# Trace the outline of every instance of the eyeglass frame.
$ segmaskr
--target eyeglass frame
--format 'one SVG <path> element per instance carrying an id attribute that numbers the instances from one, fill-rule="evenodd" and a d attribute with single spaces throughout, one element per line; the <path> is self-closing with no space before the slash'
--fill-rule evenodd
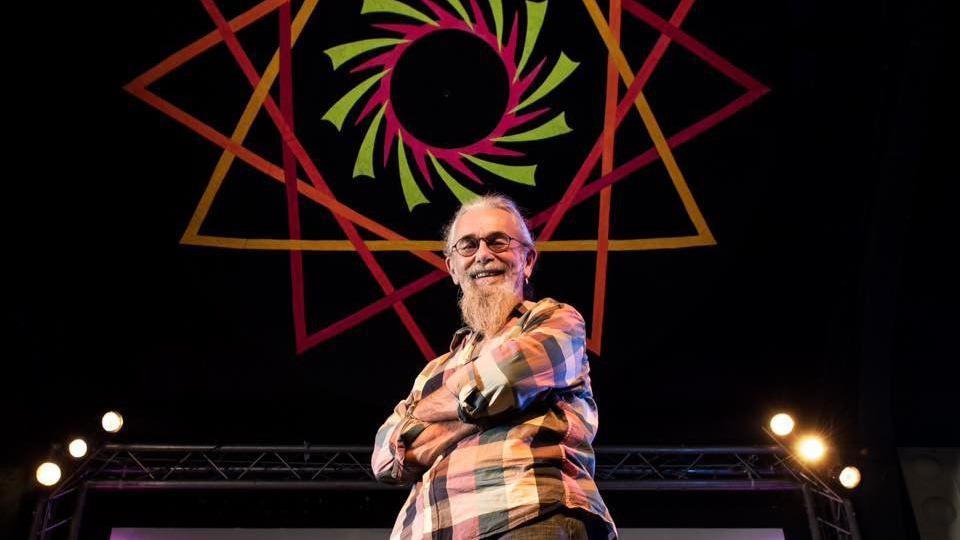
<path id="1" fill-rule="evenodd" d="M 465 235 L 452 244 L 451 251 L 455 252 L 463 257 L 469 257 L 474 255 L 479 249 L 481 242 L 486 243 L 489 250 L 494 253 L 503 253 L 511 249 L 514 242 L 526 248 L 533 248 L 531 245 L 519 239 L 512 237 L 506 233 L 501 231 L 495 231 L 482 238 L 472 234 Z M 489 239 L 495 235 L 505 237 L 508 241 L 506 247 L 498 251 L 490 247 Z M 468 238 L 474 238 L 477 242 L 476 246 L 472 252 L 465 254 L 457 247 L 459 243 Z"/>

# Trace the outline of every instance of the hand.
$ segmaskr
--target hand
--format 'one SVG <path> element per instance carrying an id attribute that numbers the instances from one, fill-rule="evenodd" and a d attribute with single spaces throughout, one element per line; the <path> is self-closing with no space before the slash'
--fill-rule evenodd
<path id="1" fill-rule="evenodd" d="M 436 422 L 459 421 L 459 400 L 447 389 L 444 387 L 438 389 L 415 405 L 413 416 L 420 421 L 433 423 Z"/>
<path id="2" fill-rule="evenodd" d="M 463 423 L 458 420 L 433 423 L 424 429 L 405 452 L 404 457 L 405 467 L 428 469 L 441 453 L 455 444 L 479 431 L 477 426 Z"/>

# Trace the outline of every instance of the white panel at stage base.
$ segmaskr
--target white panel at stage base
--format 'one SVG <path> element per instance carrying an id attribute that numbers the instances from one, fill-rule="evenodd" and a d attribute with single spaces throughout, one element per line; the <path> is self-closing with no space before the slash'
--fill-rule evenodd
<path id="1" fill-rule="evenodd" d="M 254 529 L 196 528 L 192 529 L 180 528 L 113 528 L 110 540 L 328 540 L 382 540 L 388 538 L 390 530 L 386 529 L 333 528 L 309 529 Z M 625 528 L 619 530 L 621 540 L 785 540 L 781 529 L 653 529 Z"/>

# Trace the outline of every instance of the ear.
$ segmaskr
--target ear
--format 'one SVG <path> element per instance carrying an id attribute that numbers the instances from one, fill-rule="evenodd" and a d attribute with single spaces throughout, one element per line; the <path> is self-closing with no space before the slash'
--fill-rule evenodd
<path id="1" fill-rule="evenodd" d="M 451 278 L 454 283 L 459 286 L 459 281 L 458 277 L 456 273 L 456 269 L 453 263 L 452 259 L 452 255 L 448 255 L 445 260 L 446 267 Z"/>
<path id="2" fill-rule="evenodd" d="M 538 258 L 538 253 L 535 248 L 530 247 L 526 254 L 526 259 L 524 265 L 524 270 L 523 270 L 525 277 L 529 279 L 532 273 L 535 264 Z"/>

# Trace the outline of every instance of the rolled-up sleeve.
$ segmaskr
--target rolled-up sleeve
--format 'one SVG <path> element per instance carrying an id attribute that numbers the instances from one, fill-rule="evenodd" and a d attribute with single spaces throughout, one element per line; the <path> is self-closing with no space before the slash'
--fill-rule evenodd
<path id="1" fill-rule="evenodd" d="M 585 352 L 585 334 L 583 318 L 575 309 L 565 304 L 550 303 L 545 306 L 538 305 L 530 312 L 519 333 L 493 348 L 482 352 L 474 361 L 461 367 L 445 381 L 445 386 L 458 397 L 462 421 L 475 423 L 492 416 L 524 409 L 546 391 L 577 386 L 583 382 L 588 370 Z"/>
<path id="2" fill-rule="evenodd" d="M 419 476 L 419 472 L 405 465 L 404 460 L 407 445 L 406 441 L 415 439 L 418 434 L 424 429 L 425 424 L 411 417 L 410 413 L 410 398 L 398 403 L 393 412 L 379 429 L 376 436 L 371 461 L 373 472 L 377 480 L 387 483 L 397 483 L 404 484 L 416 480 Z"/>

